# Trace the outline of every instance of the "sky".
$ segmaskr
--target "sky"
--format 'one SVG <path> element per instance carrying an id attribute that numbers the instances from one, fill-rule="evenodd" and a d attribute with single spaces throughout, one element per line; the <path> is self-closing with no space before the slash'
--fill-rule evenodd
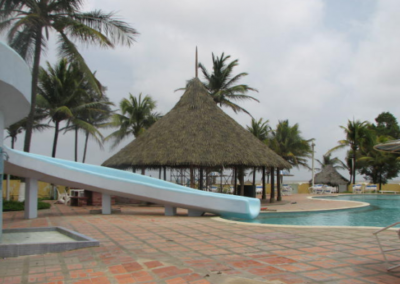
<path id="1" fill-rule="evenodd" d="M 99 81 L 108 88 L 107 95 L 117 108 L 120 101 L 131 93 L 136 96 L 141 93 L 149 95 L 157 101 L 157 111 L 165 114 L 175 106 L 183 92 L 174 92 L 185 85 L 186 81 L 195 76 L 195 47 L 199 49 L 199 61 L 211 70 L 211 53 L 220 56 L 222 52 L 240 61 L 233 73 L 247 72 L 249 75 L 239 82 L 257 89 L 259 93 L 249 93 L 261 102 L 245 101 L 239 104 L 251 113 L 254 118 L 268 120 L 273 128 L 281 120 L 289 120 L 290 125 L 298 123 L 304 139 L 315 139 L 315 157 L 319 159 L 345 137 L 340 125 L 345 126 L 349 120 L 373 121 L 382 112 L 390 112 L 399 119 L 400 97 L 400 37 L 398 31 L 400 24 L 400 0 L 235 0 L 150 0 L 142 1 L 120 0 L 90 0 L 85 2 L 85 10 L 114 11 L 119 18 L 127 22 L 140 33 L 132 47 L 118 46 L 113 49 L 103 49 L 93 46 L 78 46 L 91 70 L 95 70 Z M 100 164 L 135 138 L 131 137 L 112 150 L 107 143 L 102 151 L 93 141 L 89 147 L 87 163 Z M 47 155 L 51 155 L 53 132 L 33 133 L 31 152 Z M 65 134 L 59 138 L 57 158 L 73 160 L 73 135 Z M 305 169 L 291 169 L 291 180 L 311 180 L 311 171 Z M 244 127 L 251 124 L 251 119 L 246 113 L 236 114 L 228 109 L 222 109 Z M 47 59 L 53 64 L 57 59 L 54 42 L 42 59 L 42 66 Z M 18 137 L 16 148 L 23 149 L 23 134 Z M 343 149 L 333 155 L 343 159 L 345 153 Z M 341 173 L 349 179 L 347 171 Z M 103 133 L 108 136 L 111 129 Z"/>

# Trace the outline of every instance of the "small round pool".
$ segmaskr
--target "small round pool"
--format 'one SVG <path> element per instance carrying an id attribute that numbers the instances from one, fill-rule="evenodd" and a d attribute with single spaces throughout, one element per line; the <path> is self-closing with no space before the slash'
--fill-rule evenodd
<path id="1" fill-rule="evenodd" d="M 356 226 L 379 227 L 385 227 L 396 222 L 400 222 L 400 196 L 394 195 L 376 195 L 345 195 L 333 197 L 317 197 L 320 198 L 338 200 L 344 200 L 365 202 L 370 204 L 370 206 L 350 209 L 339 210 L 304 212 L 293 212 L 271 213 L 272 212 L 261 213 L 255 220 L 245 220 L 232 218 L 232 220 L 250 223 L 255 223 L 281 225 L 316 226 Z"/>

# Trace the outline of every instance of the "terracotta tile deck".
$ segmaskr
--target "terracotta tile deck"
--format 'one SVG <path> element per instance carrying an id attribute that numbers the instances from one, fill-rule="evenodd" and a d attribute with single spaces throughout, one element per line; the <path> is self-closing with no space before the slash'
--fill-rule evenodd
<path id="1" fill-rule="evenodd" d="M 178 210 L 179 216 L 171 217 L 163 217 L 163 207 L 144 207 L 120 206 L 123 213 L 111 215 L 97 215 L 89 214 L 90 207 L 71 207 L 63 205 L 53 205 L 51 209 L 39 211 L 39 217 L 34 220 L 23 220 L 23 212 L 6 212 L 3 216 L 5 228 L 44 226 L 63 226 L 99 240 L 102 246 L 60 253 L 12 258 L 0 259 L 0 284 L 39 283 L 94 283 L 98 284 L 113 283 L 162 283 L 173 284 L 188 283 L 192 284 L 221 283 L 326 283 L 330 284 L 343 283 L 400 283 L 400 269 L 387 273 L 375 239 L 372 234 L 375 229 L 354 229 L 296 228 L 261 226 L 251 226 L 217 221 L 210 217 L 188 218 L 185 210 Z M 323 202 L 319 204 L 307 201 L 304 196 L 283 197 L 297 203 L 291 205 L 316 209 L 334 205 Z M 396 232 L 385 232 L 385 242 L 396 242 L 400 246 Z M 290 210 L 290 204 L 274 206 L 280 210 Z M 400 259 L 400 253 L 393 253 L 392 259 Z"/>

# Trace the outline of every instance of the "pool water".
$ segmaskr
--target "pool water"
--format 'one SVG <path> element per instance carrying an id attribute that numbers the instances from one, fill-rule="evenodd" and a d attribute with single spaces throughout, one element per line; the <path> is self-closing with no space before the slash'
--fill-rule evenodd
<path id="1" fill-rule="evenodd" d="M 400 196 L 392 195 L 351 195 L 332 197 L 321 197 L 325 199 L 357 201 L 369 203 L 371 205 L 365 207 L 349 209 L 328 211 L 304 212 L 261 213 L 255 220 L 230 219 L 232 220 L 253 223 L 284 225 L 315 226 L 360 226 L 385 227 L 396 222 L 400 222 Z"/>

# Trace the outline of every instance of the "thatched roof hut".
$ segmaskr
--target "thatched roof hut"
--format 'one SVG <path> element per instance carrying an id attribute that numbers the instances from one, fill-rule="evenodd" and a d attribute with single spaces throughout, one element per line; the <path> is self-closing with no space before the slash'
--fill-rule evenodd
<path id="1" fill-rule="evenodd" d="M 322 170 L 321 172 L 316 174 L 315 177 L 314 182 L 316 183 L 332 185 L 333 186 L 346 185 L 350 182 L 349 181 L 336 171 L 336 169 L 331 165 L 326 165 Z"/>
<path id="2" fill-rule="evenodd" d="M 144 133 L 103 163 L 103 166 L 124 169 L 135 167 L 155 168 L 160 167 L 235 167 L 239 166 L 252 167 L 259 167 L 263 166 L 285 168 L 292 167 L 287 162 L 246 130 L 217 106 L 199 79 L 193 78 L 188 84 L 185 92 L 174 108 Z"/>

